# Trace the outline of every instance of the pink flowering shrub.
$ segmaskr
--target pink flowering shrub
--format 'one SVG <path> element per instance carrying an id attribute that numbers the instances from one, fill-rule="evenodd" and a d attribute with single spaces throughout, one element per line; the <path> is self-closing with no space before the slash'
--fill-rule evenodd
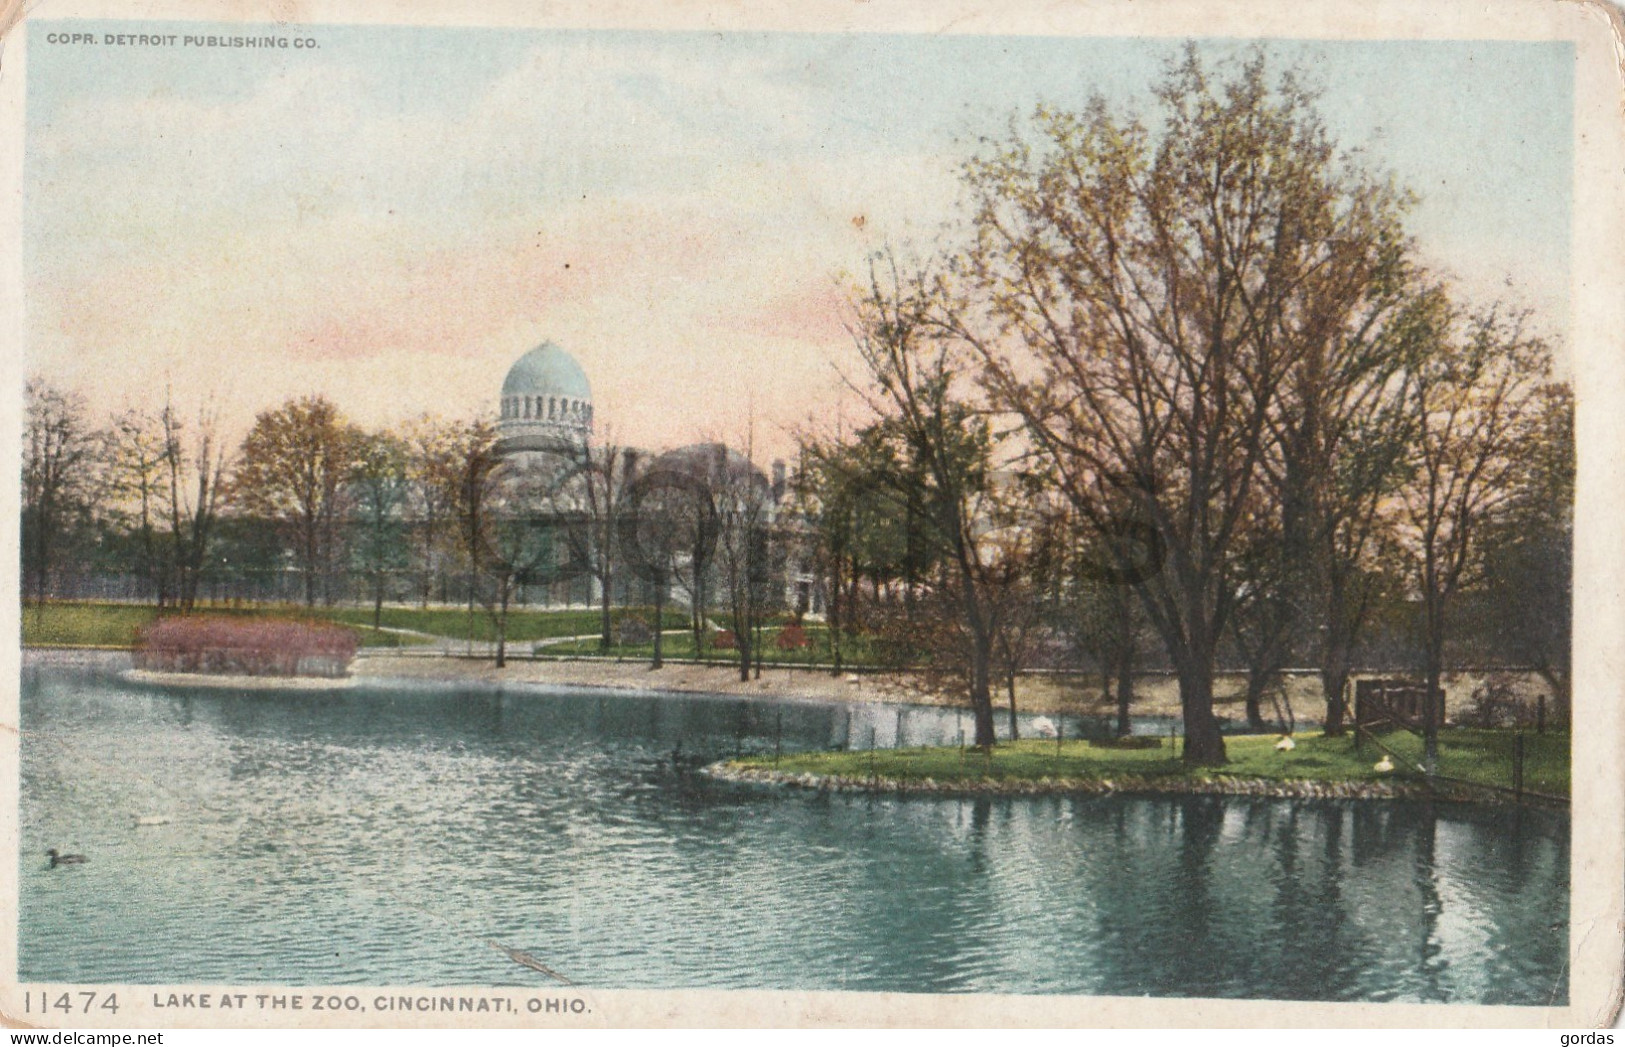
<path id="1" fill-rule="evenodd" d="M 807 636 L 804 629 L 798 624 L 788 624 L 780 631 L 775 640 L 776 645 L 779 649 L 784 651 L 801 649 L 809 646 L 811 641 Z"/>
<path id="2" fill-rule="evenodd" d="M 159 671 L 248 675 L 344 677 L 357 648 L 357 636 L 352 630 L 332 624 L 273 619 L 205 616 L 171 616 L 157 619 L 140 632 L 133 658 L 136 668 Z"/>

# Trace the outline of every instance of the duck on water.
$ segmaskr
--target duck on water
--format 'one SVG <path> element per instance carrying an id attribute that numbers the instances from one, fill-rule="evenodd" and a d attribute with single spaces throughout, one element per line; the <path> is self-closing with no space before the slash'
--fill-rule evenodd
<path id="1" fill-rule="evenodd" d="M 50 867 L 55 868 L 62 865 L 85 864 L 89 859 L 83 854 L 62 854 L 55 848 L 50 848 L 46 853 L 50 860 Z"/>

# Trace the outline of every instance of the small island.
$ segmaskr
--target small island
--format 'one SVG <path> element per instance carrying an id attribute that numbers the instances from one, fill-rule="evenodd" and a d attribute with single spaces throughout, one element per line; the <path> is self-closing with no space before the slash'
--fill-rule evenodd
<path id="1" fill-rule="evenodd" d="M 355 631 L 332 623 L 271 618 L 212 615 L 161 616 L 139 630 L 131 656 L 133 668 L 129 676 L 137 681 L 168 684 L 209 683 L 251 688 L 257 687 L 330 689 L 348 684 L 348 670 L 358 647 Z"/>
<path id="2" fill-rule="evenodd" d="M 1163 738 L 1143 736 L 1104 740 L 1037 739 L 1003 743 L 993 748 L 926 747 L 827 751 L 747 756 L 710 765 L 705 772 L 721 781 L 842 791 L 961 795 L 1027 795 L 1053 793 L 1203 794 L 1325 799 L 1433 799 L 1479 803 L 1564 801 L 1569 791 L 1569 733 L 1563 730 L 1525 736 L 1520 776 L 1516 734 L 1500 730 L 1456 728 L 1441 747 L 1437 774 L 1424 774 L 1422 739 L 1404 730 L 1387 731 L 1379 738 L 1299 733 L 1285 747 L 1276 735 L 1242 735 L 1226 738 L 1229 762 L 1221 767 L 1189 766 Z"/>

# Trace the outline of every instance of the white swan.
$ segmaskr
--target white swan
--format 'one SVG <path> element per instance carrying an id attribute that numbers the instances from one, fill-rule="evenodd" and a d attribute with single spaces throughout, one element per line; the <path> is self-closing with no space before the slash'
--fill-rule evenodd
<path id="1" fill-rule="evenodd" d="M 1381 773 L 1388 773 L 1393 771 L 1395 767 L 1390 757 L 1385 754 L 1374 766 L 1374 770 Z"/>
<path id="2" fill-rule="evenodd" d="M 1289 736 L 1284 736 L 1274 744 L 1273 748 L 1277 751 L 1282 752 L 1287 752 L 1295 749 L 1295 742 L 1293 738 Z"/>
<path id="3" fill-rule="evenodd" d="M 1045 738 L 1055 738 L 1058 733 L 1055 723 L 1046 716 L 1038 716 L 1032 722 L 1032 730 L 1038 735 Z"/>

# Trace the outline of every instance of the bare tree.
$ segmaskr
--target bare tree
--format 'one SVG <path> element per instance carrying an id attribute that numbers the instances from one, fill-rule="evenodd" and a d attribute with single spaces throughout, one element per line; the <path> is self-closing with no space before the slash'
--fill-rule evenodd
<path id="1" fill-rule="evenodd" d="M 22 541 L 27 582 L 36 603 L 44 603 L 62 550 L 78 518 L 88 513 L 97 494 L 99 468 L 104 438 L 88 424 L 83 398 L 61 391 L 37 377 L 28 379 L 25 388 L 26 408 L 22 463 Z"/>
<path id="2" fill-rule="evenodd" d="M 158 418 L 163 444 L 163 461 L 168 490 L 170 560 L 175 572 L 177 603 L 181 610 L 190 612 L 195 605 L 208 552 L 218 518 L 228 461 L 227 450 L 218 437 L 215 417 L 208 407 L 200 408 L 196 423 L 189 429 L 166 392 L 166 402 Z"/>
<path id="3" fill-rule="evenodd" d="M 487 533 L 491 513 L 492 475 L 502 461 L 497 452 L 497 427 L 486 418 L 452 424 L 449 430 L 449 455 L 442 465 L 450 467 L 438 477 L 446 488 L 441 497 L 456 522 L 459 545 L 467 580 L 468 638 L 472 645 L 479 580 L 485 565 L 484 556 L 489 545 Z"/>
<path id="4" fill-rule="evenodd" d="M 1505 511 L 1516 495 L 1540 434 L 1541 393 L 1550 379 L 1550 350 L 1544 342 L 1524 332 L 1522 316 L 1507 318 L 1494 311 L 1465 315 L 1441 294 L 1432 297 L 1428 321 L 1432 345 L 1413 373 L 1410 401 L 1415 434 L 1409 464 L 1411 477 L 1403 493 L 1401 542 L 1408 554 L 1412 582 L 1421 595 L 1423 610 L 1425 703 L 1424 730 L 1426 760 L 1430 771 L 1437 766 L 1439 729 L 1444 712 L 1440 688 L 1451 605 L 1464 586 L 1473 582 L 1482 563 L 1481 533 Z"/>
<path id="5" fill-rule="evenodd" d="M 483 473 L 484 493 L 466 501 L 477 508 L 470 521 L 482 545 L 483 574 L 493 583 L 486 603 L 496 634 L 495 665 L 500 668 L 506 665 L 509 610 L 518 586 L 526 584 L 548 584 L 572 576 L 574 566 L 564 524 L 580 511 L 580 475 L 573 455 L 531 455 L 499 461 Z M 471 472 L 469 482 L 481 482 Z"/>
<path id="6" fill-rule="evenodd" d="M 167 512 L 164 443 L 159 419 L 142 410 L 131 409 L 122 412 L 114 420 L 110 433 L 109 456 L 109 479 L 112 495 L 122 505 L 127 530 L 133 533 L 136 545 L 135 572 L 150 584 L 159 608 L 170 603 L 171 568 L 159 528 Z"/>
<path id="7" fill-rule="evenodd" d="M 769 540 L 772 509 L 772 490 L 769 481 L 751 462 L 752 440 L 747 439 L 743 455 L 733 452 L 725 444 L 715 443 L 714 458 L 707 475 L 716 512 L 717 549 L 715 559 L 736 647 L 741 682 L 749 680 L 753 665 L 760 674 L 760 625 L 769 600 L 770 568 Z"/>
<path id="8" fill-rule="evenodd" d="M 647 467 L 635 470 L 625 488 L 617 516 L 618 542 L 622 562 L 651 588 L 654 606 L 652 670 L 663 666 L 663 631 L 665 606 L 674 580 L 707 564 L 715 548 L 716 518 L 709 488 L 696 479 L 687 456 L 663 455 Z"/>
<path id="9" fill-rule="evenodd" d="M 636 476 L 639 459 L 635 451 L 619 446 L 611 438 L 599 443 L 581 447 L 577 480 L 583 512 L 581 523 L 568 531 L 575 559 L 595 581 L 599 589 L 600 615 L 600 652 L 607 652 L 613 644 L 611 611 L 614 589 L 620 567 L 619 513 L 626 505 L 626 490 Z"/>

